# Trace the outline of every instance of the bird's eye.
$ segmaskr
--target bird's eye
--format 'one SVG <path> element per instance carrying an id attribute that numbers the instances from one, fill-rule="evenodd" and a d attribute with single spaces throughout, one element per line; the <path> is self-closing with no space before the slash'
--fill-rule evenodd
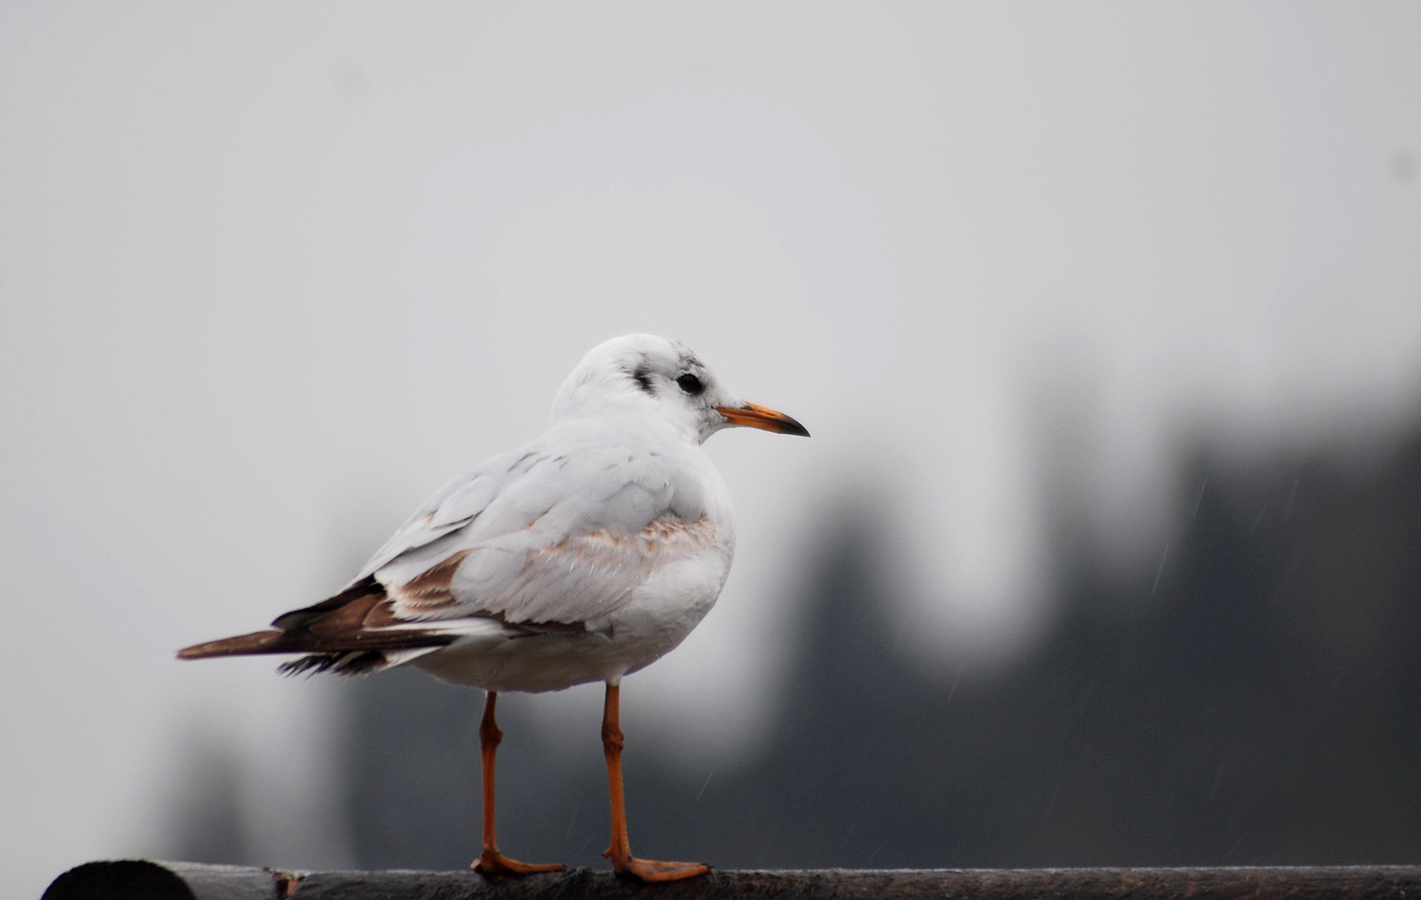
<path id="1" fill-rule="evenodd" d="M 690 395 L 699 395 L 704 390 L 704 386 L 697 376 L 691 373 L 686 373 L 677 378 L 677 385 L 685 392 Z"/>

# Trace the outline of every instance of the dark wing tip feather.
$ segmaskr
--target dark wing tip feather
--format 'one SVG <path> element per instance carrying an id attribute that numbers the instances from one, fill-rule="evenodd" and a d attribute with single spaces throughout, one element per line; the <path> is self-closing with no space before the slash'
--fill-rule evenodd
<path id="1" fill-rule="evenodd" d="M 286 676 L 305 674 L 311 675 L 330 671 L 345 676 L 352 676 L 372 673 L 386 667 L 389 661 L 383 651 L 373 650 L 334 652 L 307 655 L 281 664 L 277 670 L 279 674 Z"/>
<path id="2" fill-rule="evenodd" d="M 385 595 L 384 588 L 371 576 L 360 581 L 337 594 L 314 605 L 287 612 L 276 618 L 271 624 L 282 631 L 292 631 L 308 625 L 312 622 L 339 610 L 351 603 L 369 597 L 382 600 Z"/>
<path id="3" fill-rule="evenodd" d="M 454 635 L 431 630 L 387 629 L 398 622 L 393 613 L 393 606 L 382 587 L 372 578 L 366 578 L 337 595 L 312 606 L 286 613 L 274 621 L 276 628 L 190 646 L 177 652 L 180 659 L 198 659 L 224 656 L 287 653 L 309 654 L 280 666 L 279 671 L 287 675 L 331 671 L 344 675 L 364 674 L 388 667 L 389 659 L 384 652 L 444 646 L 456 640 Z"/>

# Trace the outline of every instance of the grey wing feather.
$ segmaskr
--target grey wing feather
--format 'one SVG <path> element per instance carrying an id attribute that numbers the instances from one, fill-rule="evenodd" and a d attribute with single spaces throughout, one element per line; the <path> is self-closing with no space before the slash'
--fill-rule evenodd
<path id="1" fill-rule="evenodd" d="M 366 564 L 350 584 L 355 584 L 409 553 L 435 543 L 440 539 L 469 525 L 483 514 L 509 483 L 516 481 L 544 457 L 535 449 L 522 449 L 499 455 L 486 460 L 471 471 L 448 482 L 425 501 Z"/>
<path id="2" fill-rule="evenodd" d="M 674 465 L 670 458 L 614 444 L 587 448 L 575 454 L 552 454 L 541 441 L 488 461 L 469 475 L 450 483 L 426 503 L 367 565 L 361 577 L 374 574 L 396 601 L 397 615 L 419 620 L 495 614 L 510 622 L 580 622 L 613 612 L 660 565 L 698 551 L 714 539 L 714 528 L 705 518 L 701 485 L 692 474 Z M 429 590 L 429 575 L 447 569 L 447 575 Z"/>
<path id="3" fill-rule="evenodd" d="M 468 524 L 479 514 L 497 492 L 497 481 L 476 470 L 472 473 L 452 480 L 443 486 L 412 515 L 370 559 L 350 584 L 357 583 L 409 551 L 425 546 Z"/>

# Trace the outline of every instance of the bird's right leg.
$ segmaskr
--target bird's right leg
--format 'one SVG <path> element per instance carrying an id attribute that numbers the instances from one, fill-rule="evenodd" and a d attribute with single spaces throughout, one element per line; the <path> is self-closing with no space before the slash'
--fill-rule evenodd
<path id="1" fill-rule="evenodd" d="M 502 733 L 496 724 L 495 713 L 497 692 L 488 691 L 480 730 L 483 800 L 483 839 L 481 857 L 472 864 L 473 869 L 487 875 L 516 875 L 565 870 L 566 866 L 559 864 L 526 864 L 502 855 L 497 849 L 495 837 L 494 777 L 496 750 L 502 738 Z"/>

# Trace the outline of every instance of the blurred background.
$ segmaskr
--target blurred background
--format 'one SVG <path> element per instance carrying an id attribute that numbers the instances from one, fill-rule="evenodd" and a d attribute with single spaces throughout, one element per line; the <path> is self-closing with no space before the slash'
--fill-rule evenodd
<path id="1" fill-rule="evenodd" d="M 0 2 L 0 526 L 7 640 L 0 664 L 0 861 L 22 893 L 87 859 L 132 854 L 289 867 L 464 867 L 477 854 L 477 693 L 402 671 L 359 682 L 277 679 L 271 659 L 178 664 L 178 646 L 250 629 L 336 591 L 416 504 L 451 475 L 542 430 L 555 388 L 587 348 L 618 333 L 649 330 L 689 342 L 741 396 L 795 414 L 815 433 L 809 442 L 730 432 L 709 443 L 738 503 L 740 554 L 719 606 L 681 649 L 624 686 L 631 835 L 638 854 L 752 867 L 1421 862 L 1421 6 L 1409 3 L 948 4 L 60 4 Z M 608 826 L 595 686 L 501 704 L 500 845 L 521 859 L 599 866 Z"/>

